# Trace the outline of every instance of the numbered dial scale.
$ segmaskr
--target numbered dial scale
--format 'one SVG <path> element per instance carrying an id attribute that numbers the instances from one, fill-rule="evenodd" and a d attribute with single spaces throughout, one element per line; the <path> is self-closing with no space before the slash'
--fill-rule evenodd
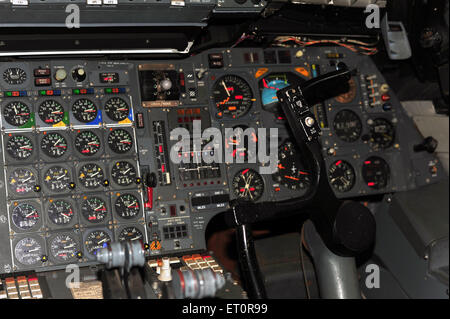
<path id="1" fill-rule="evenodd" d="M 241 77 L 234 75 L 227 75 L 218 79 L 215 83 L 213 89 L 213 99 L 217 109 L 217 113 L 220 116 L 224 116 L 234 118 L 240 117 L 246 114 L 250 109 L 254 100 L 252 91 L 248 83 Z"/>
<path id="2" fill-rule="evenodd" d="M 29 158 L 33 153 L 34 147 L 31 139 L 26 136 L 22 135 L 13 135 L 8 138 L 6 145 L 6 150 L 11 157 L 18 160 L 25 160 Z"/>
<path id="3" fill-rule="evenodd" d="M 232 181 L 232 185 L 234 194 L 237 198 L 248 201 L 256 201 L 262 197 L 264 190 L 264 181 L 261 175 L 254 170 L 248 168 L 240 171 L 236 173 Z"/>
<path id="4" fill-rule="evenodd" d="M 281 146 L 279 150 L 278 160 L 277 171 L 273 176 L 273 180 L 283 186 L 287 188 L 292 190 L 296 190 L 307 189 L 310 184 L 310 173 L 305 169 L 300 157 L 299 153 L 292 142 L 288 141 Z"/>

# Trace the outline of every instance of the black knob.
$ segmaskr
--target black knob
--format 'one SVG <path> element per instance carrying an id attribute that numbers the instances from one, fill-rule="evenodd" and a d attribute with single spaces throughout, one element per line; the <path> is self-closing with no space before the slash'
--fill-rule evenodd
<path id="1" fill-rule="evenodd" d="M 157 181 L 156 174 L 154 173 L 148 173 L 145 175 L 144 182 L 146 187 L 150 187 L 153 188 L 157 186 Z"/>
<path id="2" fill-rule="evenodd" d="M 77 68 L 72 71 L 72 78 L 77 82 L 83 82 L 86 78 L 86 71 L 84 69 L 80 67 L 81 68 Z"/>
<path id="3" fill-rule="evenodd" d="M 434 153 L 438 145 L 438 141 L 432 137 L 430 136 L 428 137 L 426 137 L 422 143 L 414 146 L 414 151 L 417 152 L 426 151 L 429 153 Z"/>
<path id="4" fill-rule="evenodd" d="M 372 214 L 368 208 L 357 202 L 349 201 L 345 201 L 339 208 L 334 221 L 332 233 L 333 242 L 337 251 L 344 255 L 355 256 L 366 251 L 374 245 L 376 232 L 376 223 Z"/>

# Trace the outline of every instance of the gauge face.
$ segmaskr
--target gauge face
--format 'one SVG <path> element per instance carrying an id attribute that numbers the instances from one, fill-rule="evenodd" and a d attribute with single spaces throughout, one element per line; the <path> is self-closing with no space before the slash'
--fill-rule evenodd
<path id="1" fill-rule="evenodd" d="M 33 144 L 31 140 L 31 139 L 26 136 L 22 135 L 12 135 L 8 140 L 6 145 L 6 149 L 10 156 L 18 160 L 24 160 L 30 157 L 33 153 Z"/>
<path id="2" fill-rule="evenodd" d="M 85 241 L 85 247 L 89 254 L 94 255 L 96 254 L 96 250 L 103 248 L 106 248 L 111 240 L 111 238 L 107 232 L 102 230 L 94 230 L 87 235 Z"/>
<path id="3" fill-rule="evenodd" d="M 225 139 L 225 149 L 227 153 L 232 155 L 232 158 L 236 160 L 236 162 L 241 163 L 247 162 L 249 158 L 256 158 L 257 150 L 257 136 L 255 130 L 248 135 L 244 134 L 245 130 L 250 127 L 243 125 L 239 125 L 234 127 L 233 126 L 233 130 L 240 129 L 242 130 L 239 134 L 233 135 Z M 250 143 L 254 143 L 255 146 L 252 150 L 250 147 Z"/>
<path id="4" fill-rule="evenodd" d="M 91 156 L 97 153 L 100 149 L 100 138 L 94 133 L 90 131 L 82 131 L 76 136 L 74 144 L 77 151 L 83 155 L 87 156 Z"/>
<path id="5" fill-rule="evenodd" d="M 143 240 L 143 235 L 141 231 L 135 227 L 133 226 L 123 228 L 118 237 L 119 242 L 132 241 L 139 240 Z"/>
<path id="6" fill-rule="evenodd" d="M 41 261 L 43 254 L 43 249 L 41 245 L 37 240 L 33 238 L 28 237 L 22 239 L 18 241 L 14 249 L 15 257 L 21 264 L 26 265 L 33 265 Z"/>
<path id="7" fill-rule="evenodd" d="M 277 96 L 277 91 L 286 87 L 290 85 L 297 85 L 302 83 L 306 80 L 292 73 L 288 72 L 286 73 L 273 73 L 268 75 L 262 79 L 259 83 L 259 89 L 260 89 L 262 105 L 265 110 L 275 113 L 281 112 L 279 102 Z"/>
<path id="8" fill-rule="evenodd" d="M 50 243 L 50 252 L 52 256 L 56 259 L 60 261 L 68 261 L 76 258 L 77 254 L 79 250 L 79 246 L 76 240 L 72 235 L 66 234 L 59 234 L 52 239 Z"/>
<path id="9" fill-rule="evenodd" d="M 57 158 L 61 157 L 66 153 L 68 146 L 66 138 L 60 134 L 55 132 L 50 132 L 45 135 L 41 141 L 41 150 L 48 156 L 52 158 Z"/>
<path id="10" fill-rule="evenodd" d="M 112 151 L 118 154 L 122 154 L 127 152 L 130 151 L 133 145 L 133 139 L 130 133 L 127 131 L 123 129 L 116 129 L 112 131 L 111 131 L 108 137 L 108 144 Z"/>
<path id="11" fill-rule="evenodd" d="M 62 105 L 58 102 L 54 100 L 45 100 L 39 105 L 38 114 L 41 120 L 46 123 L 52 125 L 56 124 L 62 121 L 64 117 L 64 109 Z"/>
<path id="12" fill-rule="evenodd" d="M 227 75 L 218 79 L 215 84 L 213 90 L 213 98 L 217 108 L 217 112 L 222 114 L 223 116 L 227 116 L 233 118 L 237 118 L 243 116 L 250 110 L 253 100 L 253 96 L 252 91 L 248 83 L 243 79 L 235 75 Z"/>
<path id="13" fill-rule="evenodd" d="M 5 118 L 6 122 L 13 126 L 19 127 L 24 125 L 30 120 L 31 112 L 29 107 L 25 103 L 18 101 L 13 101 L 6 105 L 3 110 L 3 117 Z"/>
<path id="14" fill-rule="evenodd" d="M 355 183 L 355 179 L 356 179 L 354 170 L 352 166 L 346 161 L 338 160 L 331 165 L 328 172 L 328 175 L 330 183 L 334 189 L 340 192 L 347 192 L 351 190 Z"/>
<path id="15" fill-rule="evenodd" d="M 234 177 L 232 181 L 232 185 L 234 194 L 237 198 L 242 199 L 248 201 L 257 201 L 262 195 L 264 191 L 264 183 L 263 179 L 261 175 L 255 171 L 251 169 L 243 169 L 237 173 Z"/>
<path id="16" fill-rule="evenodd" d="M 103 169 L 98 165 L 93 163 L 89 163 L 82 166 L 79 171 L 78 176 L 80 183 L 86 188 L 90 189 L 94 189 L 102 185 L 105 179 L 104 178 L 104 174 Z"/>
<path id="17" fill-rule="evenodd" d="M 98 223 L 103 221 L 108 215 L 106 203 L 104 200 L 98 197 L 91 197 L 86 199 L 82 202 L 81 209 L 82 214 L 86 220 L 87 220 L 91 223 Z"/>
<path id="18" fill-rule="evenodd" d="M 121 186 L 128 186 L 135 182 L 137 176 L 135 167 L 130 162 L 124 161 L 120 161 L 115 163 L 111 170 L 111 176 L 115 183 Z"/>
<path id="19" fill-rule="evenodd" d="M 26 203 L 21 203 L 14 207 L 12 214 L 12 220 L 15 226 L 20 229 L 25 230 L 29 230 L 33 228 L 38 222 L 40 218 L 40 215 L 37 209 L 33 205 Z"/>
<path id="20" fill-rule="evenodd" d="M 362 124 L 358 116 L 355 112 L 348 110 L 340 110 L 336 115 L 334 119 L 333 126 L 337 136 L 342 140 L 346 142 L 354 142 L 358 140 L 361 135 L 362 131 Z"/>
<path id="21" fill-rule="evenodd" d="M 272 175 L 274 181 L 287 188 L 293 190 L 298 190 L 307 189 L 310 185 L 310 173 L 304 169 L 304 165 L 301 161 L 301 158 L 293 143 L 289 141 L 281 146 L 279 150 L 278 161 L 278 168 L 277 172 Z"/>
<path id="22" fill-rule="evenodd" d="M 15 193 L 20 194 L 26 194 L 32 192 L 35 188 L 37 181 L 36 175 L 30 170 L 25 168 L 17 168 L 10 174 L 9 179 L 9 183 L 10 187 Z"/>
<path id="23" fill-rule="evenodd" d="M 43 179 L 44 179 L 44 183 L 49 190 L 56 192 L 62 192 L 68 189 L 72 180 L 69 170 L 67 168 L 60 166 L 51 166 L 45 173 Z"/>
<path id="24" fill-rule="evenodd" d="M 130 108 L 126 101 L 121 98 L 117 97 L 113 97 L 108 100 L 105 104 L 105 111 L 109 118 L 114 121 L 121 121 L 127 118 L 128 114 L 129 114 Z"/>
<path id="25" fill-rule="evenodd" d="M 26 73 L 23 69 L 14 67 L 15 68 L 10 68 L 6 69 L 3 73 L 3 78 L 5 82 L 11 85 L 17 85 L 22 84 L 26 81 L 27 77 Z"/>
<path id="26" fill-rule="evenodd" d="M 78 99 L 72 106 L 72 111 L 74 116 L 79 122 L 86 123 L 92 122 L 97 116 L 98 110 L 96 106 L 92 101 L 88 99 L 82 98 L 83 99 Z"/>
<path id="27" fill-rule="evenodd" d="M 343 104 L 352 102 L 355 99 L 356 95 L 356 86 L 354 78 L 352 78 L 348 81 L 349 89 L 346 93 L 344 93 L 336 97 L 335 98 L 336 101 Z"/>
<path id="28" fill-rule="evenodd" d="M 125 219 L 129 219 L 133 218 L 139 214 L 140 208 L 139 201 L 134 195 L 130 194 L 125 194 L 121 195 L 116 199 L 115 206 L 116 211 L 119 216 Z"/>
<path id="29" fill-rule="evenodd" d="M 370 126 L 370 140 L 371 145 L 374 150 L 379 150 L 388 148 L 393 145 L 395 138 L 395 129 L 391 122 L 383 118 L 374 119 Z"/>
<path id="30" fill-rule="evenodd" d="M 74 211 L 72 205 L 68 202 L 64 200 L 53 200 L 49 206 L 48 209 L 47 213 L 50 220 L 56 225 L 65 225 L 69 224 L 72 220 L 74 216 Z"/>
<path id="31" fill-rule="evenodd" d="M 383 159 L 379 157 L 373 156 L 364 161 L 362 169 L 362 175 L 364 180 L 369 187 L 375 189 L 381 189 L 386 187 L 389 181 L 390 177 L 390 169 L 388 163 Z"/>

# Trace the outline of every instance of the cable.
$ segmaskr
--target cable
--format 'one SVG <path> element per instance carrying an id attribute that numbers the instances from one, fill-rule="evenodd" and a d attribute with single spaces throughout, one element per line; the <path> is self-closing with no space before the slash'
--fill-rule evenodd
<path id="1" fill-rule="evenodd" d="M 318 40 L 306 39 L 302 40 L 302 38 L 293 36 L 280 36 L 275 38 L 274 45 L 279 46 L 289 46 L 286 42 L 293 42 L 299 45 L 304 47 L 309 46 L 320 44 L 334 44 L 345 48 L 350 50 L 350 51 L 364 55 L 375 55 L 379 50 L 375 47 L 370 47 L 377 44 L 375 43 L 366 43 L 361 41 L 349 39 L 334 40 L 330 39 L 324 39 Z M 352 44 L 346 44 L 348 43 L 354 43 Z"/>

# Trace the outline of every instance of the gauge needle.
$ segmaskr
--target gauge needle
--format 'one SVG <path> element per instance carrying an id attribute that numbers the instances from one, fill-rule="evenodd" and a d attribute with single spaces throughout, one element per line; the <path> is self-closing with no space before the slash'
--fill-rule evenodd
<path id="1" fill-rule="evenodd" d="M 99 171 L 98 171 L 94 173 L 90 176 L 93 177 L 94 177 L 99 174 Z"/>
<path id="2" fill-rule="evenodd" d="M 59 180 L 67 175 L 65 174 L 59 177 L 56 177 L 57 180 Z"/>
<path id="3" fill-rule="evenodd" d="M 122 174 L 126 174 L 132 169 L 130 168 L 125 171 L 121 171 Z"/>
<path id="4" fill-rule="evenodd" d="M 101 205 L 99 206 L 98 207 L 94 209 L 94 211 L 105 210 L 107 209 L 103 207 L 105 206 Z"/>
<path id="5" fill-rule="evenodd" d="M 222 79 L 221 83 L 225 89 L 226 92 L 229 97 L 230 97 L 230 93 L 224 81 Z"/>
<path id="6" fill-rule="evenodd" d="M 75 244 L 71 244 L 67 246 L 64 246 L 64 249 L 66 249 L 74 247 Z"/>
<path id="7" fill-rule="evenodd" d="M 107 241 L 109 239 L 105 238 L 103 239 L 102 240 L 97 243 L 100 244 L 101 244 Z"/>

